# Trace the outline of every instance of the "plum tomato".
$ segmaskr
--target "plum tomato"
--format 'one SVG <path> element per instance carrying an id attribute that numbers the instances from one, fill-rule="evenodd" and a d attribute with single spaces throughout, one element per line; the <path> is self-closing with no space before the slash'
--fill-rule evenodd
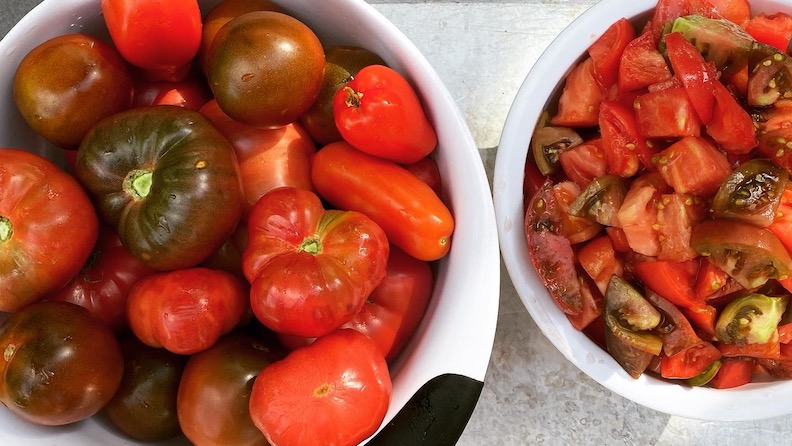
<path id="1" fill-rule="evenodd" d="M 178 420 L 184 434 L 192 443 L 205 446 L 269 446 L 261 431 L 253 423 L 249 410 L 251 392 L 256 378 L 262 370 L 286 355 L 257 337 L 240 332 L 234 332 L 222 338 L 208 350 L 192 355 L 187 363 L 179 385 L 177 403 Z"/>
<path id="2" fill-rule="evenodd" d="M 250 398 L 250 413 L 254 423 L 271 443 L 283 446 L 322 446 L 330 444 L 341 446 L 357 445 L 375 432 L 382 422 L 390 402 L 392 385 L 387 364 L 376 344 L 366 336 L 351 329 L 341 329 L 320 338 L 313 344 L 290 353 L 286 358 L 267 367 L 256 378 Z"/>
<path id="3" fill-rule="evenodd" d="M 84 308 L 67 302 L 40 302 L 28 306 L 8 317 L 0 327 L 0 351 L 4 352 L 0 366 L 0 402 L 13 413 L 30 422 L 45 425 L 65 425 L 85 419 L 97 413 L 113 396 L 121 382 L 124 366 L 120 346 L 115 336 L 106 325 Z"/>
<path id="4" fill-rule="evenodd" d="M 75 174 L 96 202 L 98 213 L 106 223 L 115 229 L 124 246 L 138 259 L 158 270 L 170 270 L 194 266 L 208 257 L 226 241 L 236 228 L 243 210 L 243 197 L 238 163 L 233 148 L 224 136 L 200 113 L 174 106 L 137 107 L 106 118 L 91 130 L 80 146 L 75 166 Z"/>
<path id="5" fill-rule="evenodd" d="M 48 160 L 36 154 L 14 149 L 0 148 L 0 311 L 13 312 L 26 305 L 41 299 L 65 285 L 77 273 L 88 258 L 97 239 L 99 223 L 94 209 L 88 197 L 77 181 Z"/>
<path id="6" fill-rule="evenodd" d="M 53 38 L 37 46 L 26 55 L 15 72 L 13 83 L 14 101 L 25 121 L 42 137 L 53 144 L 65 149 L 76 149 L 89 129 L 101 119 L 130 107 L 133 93 L 133 81 L 125 62 L 113 47 L 94 37 L 81 34 L 68 34 Z"/>
<path id="7" fill-rule="evenodd" d="M 251 212 L 248 222 L 248 240 L 242 260 L 244 274 L 251 284 L 250 300 L 253 312 L 259 321 L 276 332 L 307 337 L 322 336 L 336 329 L 358 313 L 369 295 L 384 277 L 389 251 L 388 239 L 382 229 L 370 218 L 359 212 L 351 211 L 325 210 L 318 196 L 310 191 L 284 187 L 270 191 L 258 201 Z"/>
<path id="8" fill-rule="evenodd" d="M 126 435 L 136 440 L 150 442 L 170 439 L 181 433 L 177 415 L 177 396 L 180 380 L 188 357 L 170 352 L 164 349 L 150 347 L 144 344 L 133 335 L 129 334 L 119 340 L 124 361 L 124 373 L 118 389 L 113 397 L 102 410 L 112 424 Z"/>
<path id="9" fill-rule="evenodd" d="M 325 61 L 324 51 L 321 42 L 309 27 L 298 20 L 285 14 L 271 11 L 256 11 L 243 14 L 231 20 L 218 31 L 214 39 L 208 59 L 208 79 L 211 90 L 223 111 L 236 120 L 258 127 L 269 128 L 278 127 L 291 123 L 311 107 L 321 87 Z"/>
<path id="10" fill-rule="evenodd" d="M 132 290 L 128 299 L 127 313 L 131 330 L 145 344 L 154 347 L 161 347 L 178 354 L 192 354 L 209 348 L 222 336 L 240 325 L 248 310 L 248 288 L 241 278 L 224 271 L 196 267 L 154 274 L 141 279 Z"/>

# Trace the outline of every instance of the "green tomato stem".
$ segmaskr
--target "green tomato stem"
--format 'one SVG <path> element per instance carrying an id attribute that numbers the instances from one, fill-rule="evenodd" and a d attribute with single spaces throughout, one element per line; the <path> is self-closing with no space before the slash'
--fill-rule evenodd
<path id="1" fill-rule="evenodd" d="M 151 189 L 152 183 L 153 172 L 149 170 L 132 170 L 126 177 L 124 183 L 124 190 L 131 195 L 132 195 L 135 200 L 140 200 L 146 198 L 149 194 Z"/>
<path id="2" fill-rule="evenodd" d="M 10 219 L 4 216 L 0 216 L 0 242 L 5 242 L 9 240 L 13 234 L 13 225 Z"/>

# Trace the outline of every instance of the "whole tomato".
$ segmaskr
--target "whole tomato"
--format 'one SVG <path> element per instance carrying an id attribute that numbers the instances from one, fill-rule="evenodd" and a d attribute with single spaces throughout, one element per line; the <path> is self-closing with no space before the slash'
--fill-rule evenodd
<path id="1" fill-rule="evenodd" d="M 80 421 L 97 413 L 112 397 L 119 385 L 123 371 L 123 359 L 119 345 L 114 335 L 106 325 L 84 308 L 67 302 L 39 302 L 28 306 L 9 316 L 0 327 L 0 349 L 3 353 L 3 359 L 0 363 L 0 402 L 9 410 L 20 417 L 33 423 L 47 425 L 63 425 Z"/>
<path id="2" fill-rule="evenodd" d="M 187 75 L 200 46 L 202 35 L 202 18 L 197 0 L 101 0 L 102 14 L 111 37 L 122 56 L 130 63 L 145 70 L 146 77 L 151 80 L 180 81 Z"/>
<path id="3" fill-rule="evenodd" d="M 104 119 L 91 130 L 81 144 L 75 164 L 75 174 L 95 201 L 100 215 L 104 221 L 116 230 L 123 245 L 136 257 L 157 270 L 170 270 L 191 267 L 206 259 L 228 239 L 239 222 L 243 207 L 243 197 L 238 163 L 232 147 L 223 135 L 200 113 L 174 106 L 137 107 Z"/>
<path id="4" fill-rule="evenodd" d="M 275 188 L 287 186 L 309 190 L 313 190 L 311 178 L 311 164 L 316 152 L 315 144 L 299 123 L 295 122 L 278 128 L 270 129 L 257 128 L 232 119 L 222 111 L 215 99 L 202 106 L 201 111 L 229 141 L 234 148 L 239 162 L 243 193 L 246 202 L 245 213 L 248 213 L 261 196 Z"/>
<path id="5" fill-rule="evenodd" d="M 178 354 L 192 354 L 209 348 L 223 335 L 230 332 L 242 322 L 248 308 L 248 289 L 240 278 L 228 272 L 197 267 L 149 275 L 139 281 L 129 295 L 127 311 L 131 331 L 145 344 L 154 347 L 161 347 Z"/>
<path id="6" fill-rule="evenodd" d="M 323 47 L 318 38 L 309 27 L 293 17 L 275 11 L 256 11 L 243 14 L 231 20 L 218 31 L 213 41 L 208 60 L 208 81 L 213 93 L 221 108 L 234 119 L 257 127 L 270 128 L 286 125 L 293 122 L 313 104 L 321 85 L 325 61 Z"/>
<path id="7" fill-rule="evenodd" d="M 242 263 L 245 276 L 252 285 L 250 299 L 253 312 L 259 321 L 276 332 L 308 337 L 322 336 L 336 329 L 355 315 L 360 309 L 368 296 L 384 277 L 389 248 L 386 235 L 378 225 L 361 213 L 325 210 L 319 198 L 313 192 L 292 188 L 278 188 L 264 195 L 253 208 L 248 223 L 248 242 L 243 254 Z"/>
<path id="8" fill-rule="evenodd" d="M 15 104 L 26 121 L 37 133 L 54 145 L 70 150 L 77 149 L 83 137 L 94 124 L 103 118 L 129 108 L 133 92 L 133 82 L 126 64 L 114 48 L 97 38 L 82 34 L 69 34 L 55 37 L 37 46 L 26 55 L 16 70 L 13 82 L 13 91 Z"/>
<path id="9" fill-rule="evenodd" d="M 205 82 L 196 76 L 189 76 L 179 82 L 157 81 L 149 81 L 142 79 L 137 79 L 135 83 L 133 102 L 133 106 L 170 105 L 178 106 L 192 110 L 197 111 L 212 98 L 211 92 Z"/>
<path id="10" fill-rule="evenodd" d="M 438 197 L 442 197 L 443 189 L 442 178 L 435 160 L 431 157 L 427 156 L 414 163 L 403 165 L 406 169 L 416 175 L 420 180 L 429 185 Z"/>
<path id="11" fill-rule="evenodd" d="M 16 149 L 0 148 L 0 312 L 13 312 L 26 305 L 41 299 L 65 285 L 80 269 L 90 254 L 97 239 L 98 229 L 98 220 L 91 202 L 77 181 L 48 160 L 38 155 Z"/>
<path id="12" fill-rule="evenodd" d="M 358 151 L 344 141 L 327 145 L 319 151 L 314 159 L 312 170 L 313 183 L 320 195 L 338 209 L 353 210 L 363 213 L 379 224 L 388 236 L 390 242 L 416 258 L 427 261 L 436 260 L 444 256 L 450 248 L 454 224 L 453 216 L 447 207 L 429 186 L 405 168 L 393 162 Z"/>
<path id="13" fill-rule="evenodd" d="M 383 65 L 371 65 L 362 69 L 336 94 L 333 104 L 333 112 L 336 125 L 343 139 L 359 150 L 364 152 L 400 163 L 407 164 L 417 162 L 432 152 L 437 144 L 437 135 L 425 112 L 418 96 L 408 81 L 396 71 Z"/>
<path id="14" fill-rule="evenodd" d="M 250 413 L 253 421 L 271 443 L 281 446 L 354 446 L 372 435 L 382 422 L 390 402 L 392 386 L 387 364 L 376 344 L 363 334 L 349 329 L 341 329 L 320 338 L 313 344 L 290 353 L 286 358 L 267 367 L 256 378 L 250 398 Z"/>
<path id="15" fill-rule="evenodd" d="M 47 297 L 47 300 L 54 300 L 70 302 L 86 308 L 103 321 L 117 334 L 128 328 L 126 311 L 128 294 L 137 281 L 155 271 L 130 254 L 123 246 L 115 233 L 105 225 L 101 225 L 97 243 L 87 261 L 77 275 L 65 286 Z"/>
<path id="16" fill-rule="evenodd" d="M 177 395 L 183 370 L 187 361 L 187 357 L 173 353 L 161 348 L 148 347 L 131 334 L 119 340 L 124 360 L 124 373 L 118 389 L 112 399 L 105 405 L 103 412 L 111 423 L 126 435 L 136 440 L 150 442 L 170 439 L 181 433 L 177 415 Z"/>
<path id="17" fill-rule="evenodd" d="M 178 393 L 177 406 L 179 422 L 186 437 L 194 444 L 205 446 L 269 446 L 261 431 L 252 422 L 249 409 L 250 396 L 254 381 L 261 371 L 274 362 L 283 358 L 284 354 L 277 349 L 272 349 L 263 341 L 253 336 L 239 332 L 234 332 L 222 338 L 213 346 L 207 350 L 191 356 L 183 373 Z"/>

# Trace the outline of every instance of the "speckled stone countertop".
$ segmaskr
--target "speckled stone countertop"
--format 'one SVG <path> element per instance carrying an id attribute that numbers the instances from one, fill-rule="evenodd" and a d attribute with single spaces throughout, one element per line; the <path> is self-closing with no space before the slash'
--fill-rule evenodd
<path id="1" fill-rule="evenodd" d="M 707 445 L 779 445 L 792 443 L 792 415 L 755 422 L 725 423 L 703 422 L 666 415 L 638 405 L 602 387 L 569 363 L 541 333 L 523 306 L 510 281 L 503 266 L 499 318 L 494 348 L 481 398 L 458 444 L 462 446 L 565 445 L 634 445 L 638 446 Z M 400 28 L 424 54 L 444 81 L 467 120 L 488 173 L 491 177 L 502 127 L 512 101 L 523 79 L 544 49 L 563 28 L 596 1 L 592 0 L 453 1 L 411 0 L 367 0 Z M 41 0 L 0 0 L 0 35 L 4 35 L 10 27 Z"/>

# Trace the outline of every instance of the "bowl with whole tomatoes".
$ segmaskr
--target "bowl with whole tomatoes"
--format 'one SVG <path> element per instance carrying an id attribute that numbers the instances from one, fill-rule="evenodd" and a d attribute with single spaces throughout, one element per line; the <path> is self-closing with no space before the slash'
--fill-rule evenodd
<path id="1" fill-rule="evenodd" d="M 791 66 L 788 53 L 792 3 L 783 1 L 651 0 L 628 2 L 605 0 L 591 7 L 569 25 L 545 51 L 528 74 L 509 112 L 497 156 L 493 189 L 502 255 L 515 287 L 535 323 L 566 358 L 601 385 L 631 400 L 664 413 L 705 420 L 750 420 L 788 414 L 792 408 L 786 401 L 792 393 L 790 344 L 791 242 L 788 125 L 790 90 L 785 80 Z"/>
<path id="2" fill-rule="evenodd" d="M 2 130 L 0 136 L 0 351 L 0 443 L 97 445 L 122 443 L 291 445 L 456 443 L 478 400 L 493 344 L 499 295 L 499 246 L 490 189 L 480 156 L 463 117 L 432 67 L 407 37 L 371 6 L 359 0 L 180 0 L 176 1 L 44 0 L 17 23 L 0 43 L 5 62 L 0 70 Z"/>

